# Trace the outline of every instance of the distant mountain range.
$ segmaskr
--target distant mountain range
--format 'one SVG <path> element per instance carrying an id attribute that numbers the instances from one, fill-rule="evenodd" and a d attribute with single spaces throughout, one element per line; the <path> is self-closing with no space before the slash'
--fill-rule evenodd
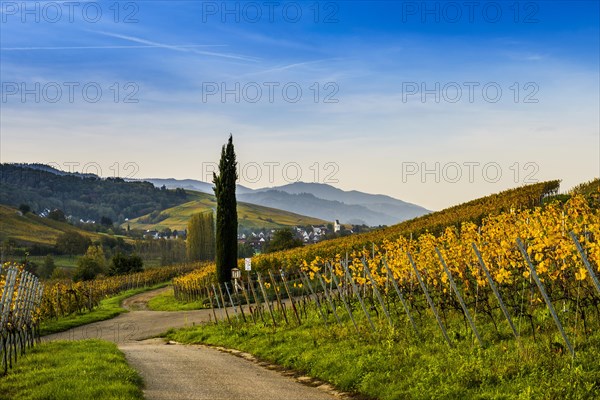
<path id="1" fill-rule="evenodd" d="M 430 211 L 420 206 L 390 197 L 385 195 L 364 193 L 359 191 L 345 191 L 326 184 L 297 182 L 277 187 L 265 188 L 255 190 L 239 185 L 237 189 L 237 196 L 240 201 L 279 209 L 331 221 L 337 219 L 342 223 L 349 224 L 365 224 L 370 226 L 385 225 L 391 225 L 429 213 Z M 153 179 L 143 179 L 159 187 L 164 186 L 170 189 L 181 188 L 208 193 L 213 193 L 212 184 L 192 179 L 181 180 L 173 179 Z"/>
<path id="2" fill-rule="evenodd" d="M 94 174 L 68 173 L 43 164 L 0 164 L 0 203 L 16 207 L 22 204 L 28 204 L 35 210 L 59 208 L 69 215 L 79 218 L 97 220 L 104 216 L 119 222 L 180 205 L 192 199 L 183 191 L 170 191 L 160 190 L 163 186 L 169 189 L 182 189 L 204 193 L 213 194 L 213 184 L 193 179 L 101 179 Z M 356 191 L 345 191 L 326 184 L 299 182 L 276 187 L 253 189 L 237 185 L 237 196 L 239 201 L 327 221 L 339 220 L 342 224 L 365 224 L 369 226 L 391 225 L 429 213 L 425 208 L 384 195 L 377 195 Z"/>
<path id="3" fill-rule="evenodd" d="M 186 229 L 191 215 L 216 209 L 216 200 L 214 194 L 178 188 L 166 190 L 150 182 L 139 180 L 129 182 L 119 178 L 101 178 L 93 174 L 70 173 L 42 164 L 0 164 L 0 241 L 13 240 L 20 245 L 29 246 L 35 244 L 43 246 L 53 245 L 60 234 L 69 231 L 80 232 L 97 240 L 102 236 L 84 231 L 73 225 L 45 218 L 50 210 L 59 209 L 64 212 L 70 222 L 97 221 L 108 219 L 124 228 L 143 230 Z M 237 202 L 239 228 L 243 230 L 278 229 L 297 226 L 323 225 L 330 221 L 241 201 Z M 31 212 L 22 212 L 16 208 L 26 206 Z"/>
<path id="4" fill-rule="evenodd" d="M 126 179 L 130 181 L 145 181 L 153 183 L 156 187 L 160 187 L 164 186 L 168 189 L 182 188 L 188 190 L 198 191 L 204 193 L 214 194 L 213 189 L 213 185 L 214 184 L 192 179 L 185 179 L 181 180 L 170 178 L 151 178 L 147 179 L 143 178 L 144 179 Z M 236 194 L 244 194 L 254 192 L 254 190 L 237 184 L 236 189 Z"/>

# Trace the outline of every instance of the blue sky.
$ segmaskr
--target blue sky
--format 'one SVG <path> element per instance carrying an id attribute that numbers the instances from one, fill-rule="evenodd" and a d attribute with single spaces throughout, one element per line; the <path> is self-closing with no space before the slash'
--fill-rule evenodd
<path id="1" fill-rule="evenodd" d="M 254 2 L 148 1 L 126 2 L 29 2 L 27 11 L 21 2 L 1 2 L 0 71 L 2 84 L 0 156 L 3 162 L 46 162 L 65 167 L 79 162 L 79 169 L 100 167 L 103 176 L 124 175 L 205 179 L 229 133 L 233 133 L 241 168 L 241 183 L 250 187 L 271 186 L 300 180 L 330 183 L 342 188 L 386 194 L 436 209 L 536 180 L 563 179 L 563 189 L 600 175 L 599 56 L 599 1 L 528 1 L 430 2 L 390 1 Z"/>

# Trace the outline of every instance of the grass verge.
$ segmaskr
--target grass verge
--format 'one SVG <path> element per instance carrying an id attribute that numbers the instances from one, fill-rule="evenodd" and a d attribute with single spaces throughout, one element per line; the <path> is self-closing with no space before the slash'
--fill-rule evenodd
<path id="1" fill-rule="evenodd" d="M 426 323 L 419 339 L 408 327 L 391 329 L 384 324 L 377 327 L 377 332 L 371 333 L 363 323 L 358 334 L 351 324 L 338 325 L 332 319 L 327 327 L 313 315 L 299 327 L 281 325 L 277 327 L 247 324 L 230 325 L 207 325 L 166 332 L 167 338 L 184 343 L 201 343 L 232 348 L 251 353 L 258 357 L 331 383 L 340 389 L 380 399 L 428 399 L 432 398 L 451 399 L 575 399 L 600 398 L 600 333 L 594 333 L 577 346 L 577 357 L 573 360 L 558 344 L 562 339 L 554 332 L 539 333 L 534 337 L 522 337 L 519 342 L 508 335 L 497 336 L 493 326 L 485 326 L 486 346 L 480 349 L 464 331 L 450 332 L 454 344 L 451 349 L 442 340 L 434 325 Z"/>
<path id="2" fill-rule="evenodd" d="M 148 291 L 167 286 L 170 282 L 165 282 L 153 286 L 142 288 L 128 290 L 123 292 L 118 295 L 102 300 L 99 306 L 89 312 L 78 313 L 52 320 L 43 321 L 40 325 L 40 333 L 42 336 L 54 333 L 62 332 L 72 328 L 91 323 L 105 320 L 113 318 L 128 311 L 120 306 L 122 301 L 131 296 Z"/>
<path id="3" fill-rule="evenodd" d="M 77 267 L 78 260 L 82 257 L 80 256 L 56 255 L 52 255 L 52 259 L 53 259 L 56 267 L 73 269 Z M 43 265 L 47 256 L 29 256 L 29 260 L 39 265 Z"/>
<path id="4" fill-rule="evenodd" d="M 29 350 L 26 356 L 20 358 L 16 366 L 5 376 L 0 378 L 0 399 L 18 399 L 22 400 L 33 399 L 93 399 L 97 400 L 128 399 L 143 399 L 141 378 L 135 370 L 129 367 L 123 354 L 113 343 L 97 340 L 84 340 L 82 341 L 57 341 L 41 344 Z"/>
<path id="5" fill-rule="evenodd" d="M 181 311 L 196 310 L 206 308 L 206 307 L 202 301 L 196 301 L 188 303 L 177 301 L 179 300 L 175 299 L 173 289 L 167 291 L 156 296 L 149 300 L 147 305 L 149 310 L 156 311 Z"/>

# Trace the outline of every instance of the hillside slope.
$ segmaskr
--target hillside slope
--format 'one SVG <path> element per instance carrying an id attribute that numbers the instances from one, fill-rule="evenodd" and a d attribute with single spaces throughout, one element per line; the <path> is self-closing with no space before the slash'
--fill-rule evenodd
<path id="1" fill-rule="evenodd" d="M 557 194 L 561 181 L 555 180 L 528 185 L 490 195 L 461 204 L 389 227 L 365 233 L 320 242 L 316 244 L 295 249 L 256 256 L 253 260 L 253 264 L 258 268 L 265 268 L 297 265 L 302 260 L 311 260 L 318 256 L 325 259 L 357 249 L 361 249 L 372 245 L 381 243 L 385 240 L 392 240 L 400 236 L 411 237 L 416 237 L 426 232 L 440 234 L 448 226 L 460 227 L 463 222 L 473 222 L 479 225 L 485 217 L 512 210 L 531 208 L 540 205 L 544 198 Z"/>
<path id="2" fill-rule="evenodd" d="M 366 193 L 354 190 L 346 191 L 327 184 L 315 183 L 296 182 L 287 185 L 256 189 L 251 189 L 240 185 L 236 186 L 238 200 L 322 219 L 331 220 L 337 219 L 346 224 L 364 224 L 373 226 L 394 224 L 430 213 L 430 211 L 418 205 L 406 202 L 386 195 Z M 211 194 L 213 193 L 213 184 L 192 179 L 179 180 L 171 178 L 167 179 L 151 178 L 144 180 L 152 183 L 158 187 L 164 186 L 169 189 L 181 188 Z"/>
<path id="3" fill-rule="evenodd" d="M 174 189 L 181 188 L 187 190 L 200 192 L 204 193 L 213 194 L 213 190 L 214 184 L 212 183 L 202 181 L 193 179 L 156 178 L 145 178 L 140 181 L 149 182 L 160 188 L 160 187 L 164 186 L 168 189 Z M 236 184 L 236 193 L 241 194 L 250 193 L 255 191 L 242 185 Z M 126 179 L 129 181 L 134 182 L 141 180 L 133 179 Z"/>
<path id="4" fill-rule="evenodd" d="M 89 237 L 92 241 L 100 239 L 102 235 L 82 230 L 67 223 L 59 222 L 46 218 L 42 218 L 30 213 L 23 215 L 16 209 L 4 205 L 0 205 L 0 242 L 3 242 L 7 239 L 13 239 L 20 245 L 31 245 L 36 244 L 46 246 L 53 246 L 58 236 L 65 232 L 77 232 L 85 236 Z"/>
<path id="5" fill-rule="evenodd" d="M 188 198 L 193 199 L 183 204 L 133 219 L 123 224 L 124 228 L 128 224 L 132 229 L 155 230 L 161 230 L 167 228 L 182 230 L 186 229 L 188 220 L 193 214 L 211 211 L 216 208 L 216 200 L 214 196 L 206 193 L 188 192 Z M 272 208 L 242 202 L 238 202 L 238 222 L 241 228 L 253 229 L 258 228 L 278 228 L 302 225 L 318 225 L 332 222 Z"/>
<path id="6" fill-rule="evenodd" d="M 420 216 L 429 213 L 430 211 L 420 206 L 397 199 L 390 196 L 379 194 L 373 194 L 362 192 L 356 190 L 346 191 L 327 184 L 315 183 L 296 182 L 286 185 L 280 186 L 273 189 L 291 194 L 296 194 L 309 193 L 320 199 L 339 202 L 349 205 L 355 205 L 363 207 L 373 212 L 383 215 L 387 219 L 382 222 L 371 223 L 367 220 L 367 224 L 374 225 L 389 225 Z M 258 192 L 272 189 L 259 189 Z"/>
<path id="7" fill-rule="evenodd" d="M 395 219 L 381 212 L 373 211 L 364 206 L 348 204 L 338 201 L 326 200 L 316 197 L 312 194 L 308 193 L 304 193 L 292 194 L 277 190 L 269 190 L 255 193 L 242 194 L 237 196 L 239 200 L 272 208 L 281 209 L 300 214 L 309 215 L 319 218 L 332 221 L 338 219 L 341 223 L 356 224 L 366 224 L 371 226 L 384 225 Z"/>
<path id="8" fill-rule="evenodd" d="M 184 190 L 162 190 L 147 182 L 127 182 L 119 178 L 102 179 L 94 175 L 90 176 L 56 170 L 48 166 L 43 168 L 38 165 L 33 166 L 10 164 L 0 164 L 0 203 L 15 207 L 24 204 L 29 205 L 34 212 L 39 213 L 46 209 L 60 209 L 66 214 L 78 219 L 99 221 L 103 216 L 122 223 L 127 218 L 139 217 L 158 209 L 168 208 L 189 201 Z"/>

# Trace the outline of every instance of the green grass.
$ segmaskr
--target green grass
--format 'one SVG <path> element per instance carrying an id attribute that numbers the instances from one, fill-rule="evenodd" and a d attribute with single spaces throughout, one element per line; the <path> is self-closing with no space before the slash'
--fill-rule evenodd
<path id="1" fill-rule="evenodd" d="M 451 349 L 441 338 L 432 316 L 424 315 L 422 334 L 419 339 L 407 325 L 391 330 L 384 322 L 379 324 L 376 334 L 369 331 L 364 320 L 360 322 L 360 335 L 347 320 L 343 326 L 339 326 L 331 315 L 328 327 L 314 314 L 310 314 L 301 327 L 287 327 L 283 322 L 276 328 L 262 324 L 206 325 L 166 332 L 167 338 L 184 343 L 200 343 L 223 346 L 249 352 L 261 358 L 329 382 L 341 389 L 380 399 L 589 399 L 600 398 L 600 333 L 594 331 L 587 341 L 579 340 L 577 348 L 577 356 L 574 361 L 560 345 L 560 336 L 553 330 L 522 338 L 520 344 L 505 331 L 498 335 L 491 324 L 480 326 L 487 344 L 484 349 L 474 344 L 466 331 L 461 317 L 456 317 L 450 332 L 454 344 Z"/>
<path id="2" fill-rule="evenodd" d="M 26 356 L 19 359 L 15 367 L 5 376 L 0 378 L 0 399 L 17 399 L 21 400 L 34 399 L 84 399 L 105 400 L 122 399 L 143 399 L 141 378 L 135 370 L 129 367 L 123 354 L 113 343 L 97 340 L 85 340 L 83 341 L 57 341 L 41 344 L 29 350 Z"/>
<path id="3" fill-rule="evenodd" d="M 144 268 L 156 268 L 166 266 L 161 262 L 161 258 L 159 257 L 155 258 L 146 258 L 143 260 L 144 266 Z"/>
<path id="4" fill-rule="evenodd" d="M 196 310 L 206 308 L 206 306 L 202 301 L 198 301 L 186 303 L 187 302 L 181 302 L 175 299 L 173 290 L 172 288 L 167 291 L 156 296 L 149 300 L 148 305 L 148 309 L 155 311 L 179 311 Z"/>
<path id="5" fill-rule="evenodd" d="M 64 268 L 71 269 L 77 268 L 78 264 L 78 260 L 82 257 L 78 256 L 56 255 L 58 256 L 53 256 L 56 266 Z M 143 260 L 145 268 L 153 268 L 162 266 L 160 257 Z M 35 262 L 39 265 L 43 265 L 45 260 L 45 256 L 31 256 L 28 258 Z"/>
<path id="6" fill-rule="evenodd" d="M 305 216 L 282 210 L 252 204 L 248 203 L 238 202 L 238 222 L 241 227 L 253 229 L 260 228 L 278 228 L 301 225 L 316 225 L 325 223 L 325 221 L 315 218 Z M 187 228 L 188 221 L 193 214 L 208 211 L 216 207 L 216 201 L 213 195 L 198 192 L 188 191 L 189 197 L 194 199 L 186 203 L 170 208 L 161 211 L 160 215 L 166 217 L 157 223 L 145 223 L 141 221 L 148 216 L 144 216 L 133 219 L 122 225 L 125 228 L 128 223 L 131 229 L 154 229 L 161 230 L 168 227 L 172 229 L 183 230 Z"/>
<path id="7" fill-rule="evenodd" d="M 78 260 L 82 257 L 80 256 L 56 255 L 52 255 L 56 268 L 62 268 L 73 269 L 77 267 Z M 43 265 L 45 261 L 46 256 L 29 256 L 28 259 L 34 262 L 38 265 Z"/>
<path id="8" fill-rule="evenodd" d="M 128 311 L 120 306 L 123 300 L 134 295 L 167 286 L 169 282 L 165 282 L 149 287 L 141 288 L 125 291 L 115 296 L 102 300 L 99 306 L 94 309 L 90 312 L 77 313 L 54 320 L 49 320 L 43 321 L 40 325 L 40 334 L 45 335 L 62 332 L 75 327 L 91 323 L 105 320 L 113 318 Z"/>

